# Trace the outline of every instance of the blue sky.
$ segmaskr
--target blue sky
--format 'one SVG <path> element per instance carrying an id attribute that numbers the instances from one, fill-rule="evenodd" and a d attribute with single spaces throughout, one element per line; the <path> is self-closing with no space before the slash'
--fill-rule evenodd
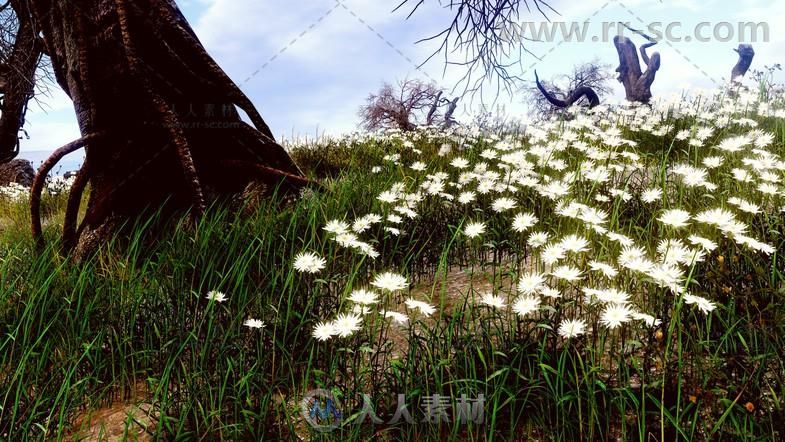
<path id="1" fill-rule="evenodd" d="M 432 79 L 444 87 L 452 87 L 463 72 L 458 67 L 445 70 L 440 58 L 435 59 L 421 69 L 416 68 L 435 48 L 432 44 L 414 44 L 418 39 L 435 34 L 445 26 L 449 13 L 435 0 L 428 0 L 417 14 L 406 21 L 407 11 L 391 12 L 399 1 L 341 0 L 309 0 L 295 3 L 289 0 L 177 0 L 180 6 L 210 53 L 252 99 L 279 139 L 320 134 L 339 134 L 357 129 L 357 110 L 367 95 L 383 83 L 407 77 Z M 602 22 L 627 21 L 640 28 L 651 22 L 684 22 L 678 35 L 691 35 L 695 24 L 746 21 L 770 23 L 770 43 L 754 43 L 757 54 L 754 66 L 785 62 L 785 33 L 778 26 L 785 18 L 785 2 L 754 0 L 717 1 L 679 0 L 586 0 L 581 2 L 556 0 L 550 3 L 561 15 L 551 15 L 552 20 L 590 22 L 590 35 L 600 34 Z M 737 57 L 732 50 L 740 42 L 736 39 L 728 42 L 663 42 L 655 48 L 662 53 L 663 66 L 653 86 L 654 95 L 668 95 L 692 88 L 710 88 L 725 81 Z M 32 105 L 26 127 L 32 139 L 23 141 L 22 151 L 51 150 L 80 136 L 70 103 L 62 92 L 54 91 L 51 97 L 41 97 L 44 106 Z M 551 42 L 529 42 L 526 47 L 542 59 L 527 56 L 520 69 L 528 79 L 535 67 L 544 79 L 558 74 L 574 64 L 596 58 L 615 67 L 619 61 L 612 43 L 566 43 L 558 40 Z M 520 96 L 502 95 L 497 102 L 512 116 L 525 115 Z M 522 20 L 542 21 L 542 17 L 535 13 L 522 16 Z M 477 108 L 476 100 L 474 106 L 462 109 L 464 118 Z M 621 85 L 614 82 L 618 99 L 622 91 Z"/>

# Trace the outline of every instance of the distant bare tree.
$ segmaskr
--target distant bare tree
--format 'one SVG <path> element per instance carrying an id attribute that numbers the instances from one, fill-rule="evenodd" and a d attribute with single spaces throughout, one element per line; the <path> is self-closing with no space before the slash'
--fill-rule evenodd
<path id="1" fill-rule="evenodd" d="M 387 128 L 395 128 L 406 131 L 412 130 L 419 125 L 426 125 L 437 124 L 446 116 L 441 111 L 441 107 L 447 100 L 441 97 L 444 91 L 434 84 L 415 79 L 400 81 L 396 87 L 386 82 L 377 93 L 368 96 L 366 104 L 362 106 L 359 112 L 361 119 L 361 125 L 368 130 L 373 130 Z"/>
<path id="2" fill-rule="evenodd" d="M 530 115 L 548 117 L 561 108 L 586 101 L 591 106 L 593 100 L 577 92 L 588 88 L 595 93 L 598 100 L 611 93 L 610 81 L 614 76 L 609 65 L 600 63 L 598 58 L 590 62 L 574 65 L 571 72 L 559 76 L 549 81 L 541 81 L 541 89 L 536 82 L 528 82 L 522 89 L 524 96 L 524 102 L 529 108 Z M 554 99 L 560 102 L 559 104 L 554 103 Z M 548 94 L 543 93 L 543 88 Z"/>

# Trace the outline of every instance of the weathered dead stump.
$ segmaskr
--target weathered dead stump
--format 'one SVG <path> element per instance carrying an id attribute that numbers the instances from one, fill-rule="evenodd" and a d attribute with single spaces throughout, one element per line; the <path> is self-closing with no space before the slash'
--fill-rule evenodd
<path id="1" fill-rule="evenodd" d="M 656 40 L 641 32 L 628 27 L 632 31 L 646 38 L 648 42 L 640 47 L 640 54 L 646 69 L 642 70 L 635 44 L 629 38 L 619 35 L 614 38 L 614 44 L 619 55 L 620 65 L 616 70 L 619 74 L 618 80 L 624 85 L 627 101 L 648 104 L 652 97 L 651 88 L 657 73 L 661 66 L 661 58 L 659 52 L 655 52 L 650 57 L 647 53 L 647 49 L 657 44 Z"/>
<path id="2" fill-rule="evenodd" d="M 426 118 L 425 123 L 428 127 L 436 124 L 437 119 L 442 118 L 441 128 L 449 128 L 458 123 L 453 117 L 455 111 L 460 97 L 457 97 L 451 100 L 443 97 L 443 91 L 440 90 L 435 96 L 432 104 Z M 442 106 L 446 106 L 446 111 L 441 115 L 438 111 Z"/>
<path id="3" fill-rule="evenodd" d="M 437 114 L 438 109 L 443 103 L 444 99 L 441 98 L 443 91 L 440 90 L 436 95 L 433 103 L 427 115 L 426 120 L 426 125 L 432 125 Z"/>
<path id="4" fill-rule="evenodd" d="M 447 110 L 444 115 L 443 128 L 449 128 L 457 124 L 457 120 L 454 119 L 453 115 L 457 107 L 460 97 L 456 97 L 452 100 L 447 100 Z"/>
<path id="5" fill-rule="evenodd" d="M 597 93 L 590 87 L 583 85 L 578 87 L 568 95 L 565 100 L 558 99 L 543 86 L 535 70 L 535 78 L 537 87 L 546 99 L 549 102 L 556 107 L 561 109 L 570 107 L 584 97 L 588 100 L 590 110 L 600 104 L 600 99 Z"/>
<path id="6" fill-rule="evenodd" d="M 746 44 L 740 44 L 738 48 L 733 50 L 739 54 L 739 58 L 737 63 L 732 70 L 731 79 L 732 83 L 740 80 L 748 71 L 752 63 L 755 53 L 752 45 Z"/>

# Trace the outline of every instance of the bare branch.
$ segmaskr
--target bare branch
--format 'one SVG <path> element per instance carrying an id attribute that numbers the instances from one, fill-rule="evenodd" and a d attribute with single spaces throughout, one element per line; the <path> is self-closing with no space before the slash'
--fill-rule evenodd
<path id="1" fill-rule="evenodd" d="M 519 27 L 519 22 L 522 13 L 531 13 L 530 3 L 549 22 L 548 12 L 559 13 L 543 0 L 451 0 L 444 6 L 454 13 L 451 22 L 441 32 L 418 41 L 420 43 L 441 40 L 440 46 L 419 66 L 424 65 L 439 54 L 443 54 L 445 65 L 461 66 L 466 71 L 456 84 L 456 89 L 462 89 L 461 95 L 482 93 L 483 84 L 496 82 L 496 96 L 503 90 L 510 94 L 517 90 L 516 84 L 523 80 L 511 70 L 517 65 L 522 72 L 521 62 L 524 53 L 532 55 L 522 44 L 524 38 L 511 38 L 512 31 Z M 423 0 L 404 0 L 395 10 L 409 4 L 415 3 L 409 17 L 423 4 Z"/>

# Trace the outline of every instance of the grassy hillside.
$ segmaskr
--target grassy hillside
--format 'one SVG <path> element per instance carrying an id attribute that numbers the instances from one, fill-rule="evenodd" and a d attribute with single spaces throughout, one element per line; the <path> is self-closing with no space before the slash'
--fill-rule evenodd
<path id="1" fill-rule="evenodd" d="M 771 440 L 785 438 L 785 320 L 783 251 L 785 247 L 785 101 L 780 97 L 762 102 L 754 92 L 732 98 L 719 94 L 632 108 L 600 107 L 572 118 L 521 128 L 437 130 L 359 136 L 293 148 L 296 161 L 325 187 L 307 190 L 295 202 L 276 198 L 247 201 L 242 210 L 214 206 L 193 233 L 177 220 L 142 220 L 90 261 L 76 265 L 56 252 L 64 194 L 55 190 L 46 199 L 48 250 L 36 252 L 28 233 L 27 197 L 7 190 L 0 198 L 0 439 L 73 439 L 95 427 L 94 415 L 117 404 L 136 404 L 144 411 L 119 422 L 129 438 L 271 440 L 461 439 L 536 440 L 655 439 Z M 483 422 L 457 422 L 461 399 L 483 399 Z M 397 408 L 400 393 L 416 423 L 389 423 Z M 449 405 L 443 416 L 427 406 L 442 397 Z M 361 414 L 366 397 L 382 423 Z M 164 233 L 149 226 L 168 224 Z"/>

